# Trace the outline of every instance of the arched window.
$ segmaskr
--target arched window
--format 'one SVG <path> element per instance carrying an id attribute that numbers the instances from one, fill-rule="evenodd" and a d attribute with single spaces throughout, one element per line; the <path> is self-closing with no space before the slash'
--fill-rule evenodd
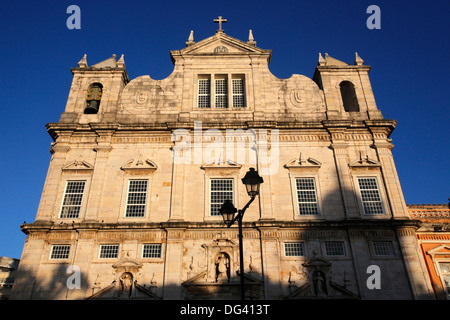
<path id="1" fill-rule="evenodd" d="M 344 107 L 345 112 L 359 112 L 359 107 L 354 86 L 351 82 L 347 81 L 344 81 L 340 83 L 340 90 L 343 103 Z"/>
<path id="2" fill-rule="evenodd" d="M 98 83 L 94 83 L 90 86 L 86 99 L 87 103 L 86 107 L 84 111 L 85 114 L 97 114 L 99 109 L 101 99 L 102 95 L 102 88 L 103 88 L 102 84 Z"/>

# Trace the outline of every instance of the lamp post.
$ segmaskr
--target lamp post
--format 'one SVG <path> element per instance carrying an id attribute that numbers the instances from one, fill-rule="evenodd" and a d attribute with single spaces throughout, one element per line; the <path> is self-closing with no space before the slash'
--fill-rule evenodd
<path id="1" fill-rule="evenodd" d="M 248 202 L 242 209 L 238 210 L 236 209 L 231 200 L 225 200 L 221 207 L 220 212 L 222 214 L 224 221 L 228 228 L 232 226 L 236 220 L 238 221 L 239 235 L 239 244 L 240 266 L 240 282 L 241 300 L 245 300 L 244 275 L 243 248 L 242 222 L 244 214 L 246 210 L 254 200 L 259 193 L 259 188 L 261 183 L 263 183 L 263 178 L 259 176 L 258 172 L 254 168 L 250 168 L 242 180 L 247 190 L 248 195 L 252 198 Z M 238 213 L 235 217 L 236 211 Z"/>

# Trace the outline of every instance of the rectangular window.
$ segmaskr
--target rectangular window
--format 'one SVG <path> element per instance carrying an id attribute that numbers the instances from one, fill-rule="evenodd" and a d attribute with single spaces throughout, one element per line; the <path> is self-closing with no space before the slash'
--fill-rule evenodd
<path id="1" fill-rule="evenodd" d="M 85 185 L 85 181 L 67 181 L 64 197 L 60 214 L 60 218 L 79 218 L 82 201 Z"/>
<path id="2" fill-rule="evenodd" d="M 51 252 L 50 259 L 69 259 L 70 245 L 53 245 L 52 248 Z"/>
<path id="3" fill-rule="evenodd" d="M 233 183 L 233 179 L 210 179 L 210 216 L 219 216 L 220 212 L 219 211 L 221 207 L 225 200 L 231 200 L 234 204 Z"/>
<path id="4" fill-rule="evenodd" d="M 100 248 L 99 258 L 103 259 L 112 258 L 117 258 L 118 256 L 119 245 L 117 244 L 110 244 L 106 245 L 101 245 Z"/>
<path id="5" fill-rule="evenodd" d="M 228 108 L 228 83 L 227 79 L 216 79 L 215 82 L 215 107 L 218 108 Z"/>
<path id="6" fill-rule="evenodd" d="M 441 273 L 441 276 L 444 288 L 447 292 L 447 295 L 450 296 L 450 263 L 448 262 L 440 262 L 439 265 Z"/>
<path id="7" fill-rule="evenodd" d="M 393 245 L 391 241 L 373 241 L 372 244 L 374 254 L 378 256 L 390 256 L 394 255 L 394 250 Z"/>
<path id="8" fill-rule="evenodd" d="M 325 249 L 326 255 L 331 256 L 345 256 L 345 249 L 344 242 L 342 241 L 325 241 Z"/>
<path id="9" fill-rule="evenodd" d="M 210 79 L 199 79 L 198 82 L 198 107 L 201 108 L 211 108 L 210 89 L 211 83 Z"/>
<path id="10" fill-rule="evenodd" d="M 292 242 L 290 243 L 285 243 L 284 246 L 285 252 L 285 256 L 304 256 L 304 247 L 303 243 L 299 242 Z"/>
<path id="11" fill-rule="evenodd" d="M 245 107 L 245 94 L 244 80 L 242 79 L 232 79 L 232 97 L 233 107 Z"/>
<path id="12" fill-rule="evenodd" d="M 297 178 L 296 181 L 297 195 L 299 210 L 299 215 L 318 215 L 318 207 L 316 191 L 315 180 L 314 178 Z"/>
<path id="13" fill-rule="evenodd" d="M 128 217 L 144 217 L 145 213 L 147 194 L 148 180 L 129 180 L 129 187 L 128 191 L 126 211 L 125 216 Z"/>
<path id="14" fill-rule="evenodd" d="M 364 210 L 364 214 L 371 215 L 384 214 L 384 212 L 381 197 L 378 186 L 377 179 L 373 177 L 366 178 L 358 178 L 358 182 L 360 190 L 362 203 Z"/>
<path id="15" fill-rule="evenodd" d="M 161 244 L 144 244 L 143 247 L 142 258 L 161 258 Z"/>

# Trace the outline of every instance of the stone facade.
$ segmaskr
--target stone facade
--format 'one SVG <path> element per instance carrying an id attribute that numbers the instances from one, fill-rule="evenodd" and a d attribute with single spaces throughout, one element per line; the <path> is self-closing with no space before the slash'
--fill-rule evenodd
<path id="1" fill-rule="evenodd" d="M 370 69 L 356 53 L 353 66 L 321 53 L 313 78 L 295 74 L 287 79 L 278 79 L 269 70 L 272 51 L 257 47 L 251 31 L 247 42 L 230 37 L 220 28 L 214 35 L 195 43 L 192 31 L 185 48 L 169 52 L 175 68 L 167 79 L 155 80 L 145 75 L 129 81 L 123 56 L 117 61 L 115 56 L 89 67 L 85 56 L 72 71 L 73 79 L 66 107 L 58 123 L 49 123 L 46 128 L 54 141 L 51 148 L 52 156 L 36 220 L 20 227 L 27 236 L 12 299 L 239 299 L 239 271 L 244 270 L 247 299 L 268 299 L 355 298 L 360 299 L 420 299 L 433 296 L 415 234 L 419 222 L 409 218 L 391 151 L 393 146 L 389 137 L 396 125 L 396 121 L 384 119 L 376 105 L 368 74 Z M 243 224 L 244 266 L 239 265 L 238 227 L 227 228 L 216 209 L 223 197 L 231 197 L 236 207 L 243 208 L 249 198 L 240 180 L 251 167 L 255 167 L 264 179 L 259 196 L 245 213 Z M 379 267 L 381 288 L 368 288 L 371 266 Z"/>

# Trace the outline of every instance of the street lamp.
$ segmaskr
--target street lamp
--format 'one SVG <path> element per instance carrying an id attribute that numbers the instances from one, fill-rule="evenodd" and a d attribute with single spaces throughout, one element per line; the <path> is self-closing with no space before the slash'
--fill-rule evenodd
<path id="1" fill-rule="evenodd" d="M 220 212 L 222 214 L 225 224 L 229 227 L 231 227 L 237 219 L 239 230 L 239 243 L 240 265 L 240 282 L 241 300 L 245 300 L 244 277 L 243 249 L 242 221 L 245 211 L 254 200 L 259 193 L 259 188 L 261 183 L 263 183 L 263 178 L 259 176 L 258 172 L 254 168 L 250 168 L 242 180 L 246 188 L 248 194 L 251 198 L 247 204 L 243 208 L 239 210 L 236 209 L 231 200 L 225 200 L 221 207 Z M 234 215 L 238 212 L 237 216 Z"/>

